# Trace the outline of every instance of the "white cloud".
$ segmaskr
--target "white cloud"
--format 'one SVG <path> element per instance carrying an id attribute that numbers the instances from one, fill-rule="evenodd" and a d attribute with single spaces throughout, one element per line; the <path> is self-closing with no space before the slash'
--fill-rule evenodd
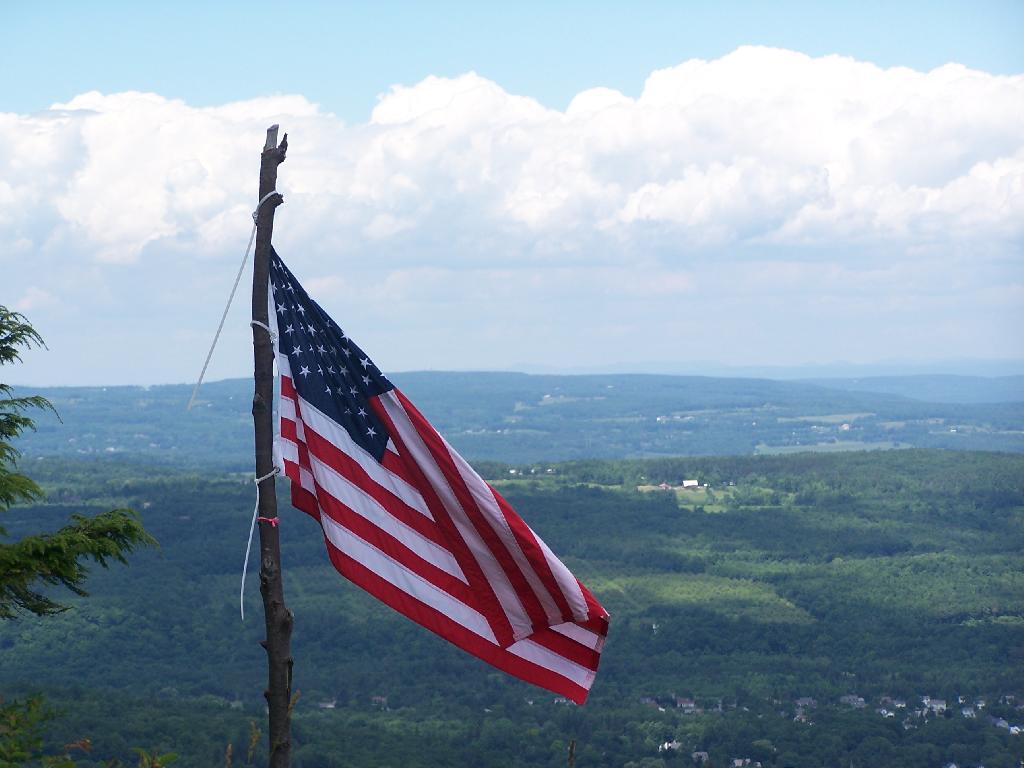
<path id="1" fill-rule="evenodd" d="M 895 297 L 911 282 L 964 286 L 964 301 L 1000 286 L 1020 292 L 1024 235 L 1024 76 L 994 76 L 952 64 L 927 72 L 885 68 L 837 56 L 817 58 L 778 49 L 746 47 L 715 61 L 692 60 L 651 74 L 635 99 L 607 87 L 582 91 L 560 112 L 472 73 L 394 87 L 382 95 L 368 122 L 349 125 L 300 96 L 275 96 L 205 108 L 147 93 L 85 94 L 38 114 L 0 114 L 0 259 L 13 294 L 31 303 L 45 273 L 72 306 L 151 311 L 152 302 L 136 305 L 137 296 L 157 287 L 169 306 L 186 297 L 204 311 L 219 302 L 248 236 L 260 149 L 267 124 L 279 121 L 293 141 L 278 183 L 287 201 L 279 210 L 274 242 L 299 273 L 319 277 L 327 296 L 346 296 L 347 307 L 374 314 L 372 303 L 388 300 L 392 318 L 432 301 L 486 312 L 499 300 L 558 323 L 557 309 L 579 314 L 602 302 L 617 303 L 636 316 L 615 320 L 616 333 L 656 324 L 680 332 L 732 301 L 745 302 L 751 314 L 778 309 L 772 296 Z M 1004 340 L 988 314 L 972 328 Z M 573 348 L 594 357 L 607 353 L 597 343 Z M 525 345 L 515 359 L 555 352 Z M 821 325 L 819 359 L 827 357 L 826 325 Z M 756 291 L 777 291 L 754 307 Z M 729 342 L 743 337 L 741 322 Z"/>
<path id="2" fill-rule="evenodd" d="M 715 161 L 705 168 L 691 167 L 682 170 L 681 177 L 663 184 L 647 183 L 629 195 L 619 214 L 619 221 L 626 225 L 642 221 L 672 223 L 701 243 L 727 243 L 777 231 L 807 206 L 829 200 L 828 172 L 814 167 L 777 169 L 748 158 L 741 158 L 728 165 Z"/>
<path id="3" fill-rule="evenodd" d="M 314 277 L 304 280 L 303 284 L 305 288 L 310 294 L 322 301 L 326 298 L 334 297 L 342 292 L 346 286 L 344 280 L 335 274 L 322 277 Z"/>
<path id="4" fill-rule="evenodd" d="M 50 292 L 35 286 L 29 286 L 21 298 L 14 302 L 13 308 L 19 312 L 29 312 L 54 305 L 57 300 Z"/>
<path id="5" fill-rule="evenodd" d="M 280 182 L 306 210 L 295 221 L 297 241 L 332 230 L 352 248 L 385 248 L 402 238 L 443 243 L 452 261 L 500 259 L 524 253 L 539 240 L 553 240 L 561 252 L 607 250 L 660 237 L 662 250 L 684 259 L 687 247 L 733 243 L 826 244 L 885 241 L 900 245 L 941 237 L 1019 241 L 1024 224 L 1024 77 L 997 77 L 951 64 L 927 73 L 876 66 L 836 56 L 815 59 L 787 50 L 747 47 L 715 61 L 693 60 L 652 74 L 636 100 L 602 87 L 581 93 L 560 113 L 472 73 L 454 78 L 429 77 L 414 86 L 396 86 L 381 96 L 368 124 L 349 126 L 299 96 L 264 98 L 204 109 L 145 93 L 84 94 L 40 114 L 0 116 L 6 151 L 0 149 L 0 230 L 44 244 L 60 229 L 86 241 L 82 248 L 101 261 L 133 263 L 152 241 L 183 241 L 204 250 L 225 247 L 224 214 L 251 199 L 256 153 L 266 123 L 279 120 L 293 135 L 292 156 Z"/>

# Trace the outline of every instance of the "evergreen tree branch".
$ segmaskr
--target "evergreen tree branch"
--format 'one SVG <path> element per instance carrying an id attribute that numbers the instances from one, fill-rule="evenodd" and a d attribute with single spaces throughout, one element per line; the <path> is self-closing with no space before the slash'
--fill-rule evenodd
<path id="1" fill-rule="evenodd" d="M 111 561 L 126 563 L 125 555 L 140 546 L 154 546 L 156 540 L 144 530 L 137 514 L 133 510 L 117 509 L 91 517 L 74 514 L 70 524 L 54 532 L 25 537 L 11 544 L 0 544 L 0 619 L 15 617 L 20 611 L 47 616 L 67 609 L 39 590 L 46 585 L 62 586 L 79 595 L 87 594 L 82 586 L 88 574 L 88 567 L 81 561 L 90 559 L 106 568 Z"/>

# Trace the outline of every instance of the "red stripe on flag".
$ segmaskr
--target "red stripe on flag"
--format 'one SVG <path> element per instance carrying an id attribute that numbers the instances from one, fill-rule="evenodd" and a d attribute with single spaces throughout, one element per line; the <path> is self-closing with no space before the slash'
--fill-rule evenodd
<path id="1" fill-rule="evenodd" d="M 407 467 L 398 454 L 389 450 L 386 450 L 381 460 L 382 466 L 393 474 L 399 477 L 411 486 L 416 487 L 415 480 L 409 472 Z"/>
<path id="2" fill-rule="evenodd" d="M 300 465 L 310 471 L 316 490 L 315 496 L 304 488 L 299 488 L 302 492 L 300 509 L 316 516 L 310 510 L 319 510 L 319 514 L 325 513 L 342 526 L 415 572 L 429 582 L 464 601 L 469 601 L 469 588 L 466 584 L 450 573 L 428 561 L 386 531 L 356 512 L 317 481 L 308 460 L 309 454 L 304 454 L 305 460 Z M 420 524 L 418 529 L 413 529 L 412 533 L 421 535 L 447 553 L 441 534 L 433 523 L 414 510 L 408 511 Z M 321 462 L 325 459 L 315 450 L 325 442 L 307 425 L 303 425 L 303 434 L 314 443 L 313 455 Z M 286 472 L 296 483 L 301 482 L 300 468 L 291 462 L 285 462 L 296 468 L 291 472 Z M 283 420 L 281 433 L 284 438 L 288 431 L 284 427 L 288 420 Z M 382 511 L 386 513 L 395 511 L 383 505 Z M 374 482 L 368 480 L 366 485 L 379 488 Z M 359 466 L 350 460 L 349 464 L 354 465 L 366 477 Z M 360 485 L 360 490 L 369 491 L 368 487 Z M 299 442 L 300 454 L 304 446 Z M 400 503 L 398 499 L 391 496 L 394 501 Z M 393 515 L 397 521 L 402 519 Z"/>
<path id="3" fill-rule="evenodd" d="M 320 435 L 307 424 L 303 426 L 307 446 L 313 455 L 366 492 L 391 514 L 417 532 L 441 546 L 446 546 L 445 538 L 438 529 L 435 523 L 416 510 L 410 507 L 401 499 L 364 470 L 362 466 L 332 443 Z M 282 437 L 286 434 L 282 426 Z"/>
<path id="4" fill-rule="evenodd" d="M 548 626 L 548 618 L 538 598 L 501 540 L 479 509 L 449 453 L 444 441 L 408 399 L 396 387 L 393 391 L 454 493 L 463 511 L 510 581 L 516 594 L 527 613 L 533 629 Z"/>
<path id="5" fill-rule="evenodd" d="M 298 437 L 297 427 L 297 423 L 288 419 L 282 418 L 280 433 L 281 437 L 294 443 L 297 447 L 299 460 L 298 464 L 307 469 L 311 469 L 307 443 Z M 307 427 L 303 424 L 303 432 L 306 433 Z"/>
<path id="6" fill-rule="evenodd" d="M 518 678 L 564 696 L 578 704 L 584 704 L 589 690 L 552 671 L 519 657 L 472 632 L 433 608 L 414 598 L 336 548 L 325 538 L 329 556 L 336 569 L 354 583 L 395 610 L 465 651 Z"/>
<path id="7" fill-rule="evenodd" d="M 581 666 L 589 669 L 596 670 L 600 659 L 600 653 L 579 643 L 572 639 L 552 629 L 544 628 L 530 636 L 531 640 L 545 647 L 559 655 Z"/>
<path id="8" fill-rule="evenodd" d="M 488 488 L 491 492 L 501 512 L 529 563 L 536 572 L 547 590 L 556 603 L 563 621 L 574 621 L 573 613 L 561 588 L 557 583 L 545 556 L 532 531 L 500 494 L 500 493 L 488 484 Z"/>
<path id="9" fill-rule="evenodd" d="M 596 599 L 585 585 L 577 579 L 577 583 L 588 606 L 588 614 L 592 621 L 596 620 L 598 625 L 603 628 L 598 633 L 603 635 L 607 635 L 609 614 L 604 608 Z M 581 624 L 581 626 L 589 626 L 589 621 L 585 624 Z"/>
<path id="10" fill-rule="evenodd" d="M 423 558 L 387 532 L 372 523 L 335 498 L 317 483 L 317 497 L 323 514 L 325 513 L 333 520 L 402 565 L 459 600 L 468 603 L 472 602 L 472 594 L 467 584 Z"/>
<path id="11" fill-rule="evenodd" d="M 311 516 L 319 522 L 320 518 L 319 506 L 315 495 L 305 489 L 301 485 L 300 469 L 297 463 L 285 459 L 284 463 L 285 474 L 291 481 L 291 501 L 293 506 Z"/>
<path id="12" fill-rule="evenodd" d="M 474 606 L 487 620 L 499 643 L 505 647 L 514 641 L 512 627 L 490 583 L 486 578 L 434 490 L 406 446 L 392 420 L 378 398 L 371 398 L 369 402 L 374 411 L 384 422 L 398 450 L 398 456 L 403 462 L 407 471 L 414 479 L 414 484 L 420 491 L 437 524 L 445 535 L 449 548 L 476 594 Z"/>

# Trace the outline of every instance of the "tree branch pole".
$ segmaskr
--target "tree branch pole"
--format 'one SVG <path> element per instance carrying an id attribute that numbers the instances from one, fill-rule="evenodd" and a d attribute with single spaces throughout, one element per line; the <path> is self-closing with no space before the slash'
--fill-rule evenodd
<path id="1" fill-rule="evenodd" d="M 268 658 L 268 686 L 265 692 L 269 716 L 269 768 L 287 768 L 290 764 L 290 710 L 293 659 L 290 650 L 293 616 L 284 603 L 278 526 L 261 521 L 259 525 L 261 558 L 260 587 L 264 605 L 266 638 L 262 643 Z M 252 328 L 254 352 L 254 378 L 255 388 L 252 408 L 255 436 L 255 462 L 257 479 L 273 472 L 273 372 L 274 352 L 272 340 L 265 329 L 254 324 Z M 273 194 L 257 210 L 257 231 L 255 243 L 251 319 L 268 325 L 268 291 L 271 248 L 275 208 L 283 202 L 281 194 Z M 278 165 L 284 161 L 287 149 L 287 134 L 278 146 L 278 125 L 268 128 L 260 166 L 259 201 L 276 190 Z M 272 474 L 259 484 L 259 518 L 277 521 L 275 478 Z"/>

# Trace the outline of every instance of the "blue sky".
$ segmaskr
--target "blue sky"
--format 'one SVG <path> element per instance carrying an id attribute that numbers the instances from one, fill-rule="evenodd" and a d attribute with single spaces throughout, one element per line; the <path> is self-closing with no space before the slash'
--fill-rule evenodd
<path id="1" fill-rule="evenodd" d="M 194 380 L 244 247 L 255 179 L 253 152 L 267 123 L 280 122 L 294 141 L 279 184 L 287 199 L 274 236 L 280 252 L 314 295 L 386 369 L 690 370 L 853 363 L 970 370 L 963 360 L 1024 361 L 1024 45 L 1024 3 L 516 3 L 50 3 L 6 8 L 0 99 L 0 236 L 9 244 L 0 256 L 0 302 L 27 313 L 50 346 L 3 375 L 22 384 L 155 383 Z M 238 302 L 211 370 L 212 377 L 247 375 L 250 351 L 244 301 Z M 169 329 L 170 347 L 153 343 Z"/>
<path id="2" fill-rule="evenodd" d="M 307 2 L 184 2 L 61 2 L 12 4 L 5 11 L 6 40 L 0 51 L 0 68 L 17 76 L 5 78 L 3 109 L 22 112 L 42 109 L 86 91 L 145 90 L 203 106 L 275 93 L 300 93 L 348 121 L 365 120 L 379 95 L 394 83 L 414 83 L 429 75 L 453 76 L 473 70 L 509 91 L 531 96 L 547 106 L 563 109 L 577 92 L 602 85 L 636 96 L 649 72 L 692 58 L 717 58 L 746 43 L 786 48 L 816 56 L 838 53 L 879 64 L 927 70 L 952 61 L 996 74 L 1024 73 L 1024 3 L 1014 0 L 864 2 L 649 2 L 645 3 Z"/>

